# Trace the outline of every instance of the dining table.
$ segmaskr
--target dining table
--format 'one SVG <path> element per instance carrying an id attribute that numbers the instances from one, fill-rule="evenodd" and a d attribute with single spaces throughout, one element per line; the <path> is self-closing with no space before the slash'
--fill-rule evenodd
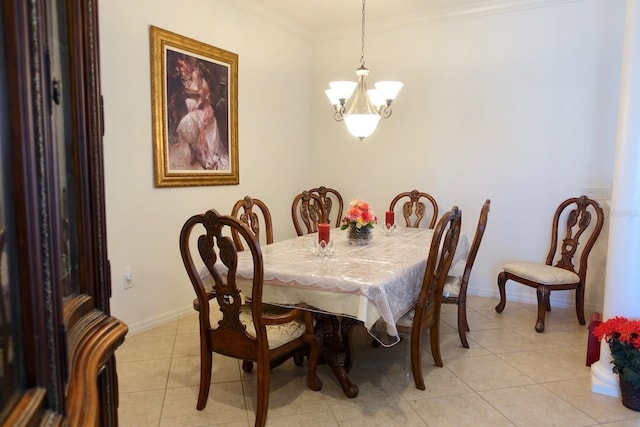
<path id="1" fill-rule="evenodd" d="M 344 329 L 340 334 L 338 321 L 350 327 L 358 323 L 363 324 L 371 336 L 384 347 L 393 346 L 401 340 L 395 323 L 413 307 L 421 288 L 434 230 L 425 228 L 386 227 L 377 226 L 372 229 L 372 238 L 364 245 L 353 244 L 347 237 L 347 232 L 334 227 L 330 231 L 329 242 L 318 242 L 318 232 L 283 240 L 261 246 L 263 261 L 263 302 L 284 307 L 299 307 L 316 312 L 328 319 L 330 328 L 327 361 L 348 397 L 357 397 L 358 387 L 349 380 L 347 373 L 351 363 L 350 352 Z M 250 252 L 244 251 L 238 254 L 237 277 L 241 279 L 238 284 L 243 293 L 249 296 L 253 271 Z M 467 235 L 461 234 L 450 272 L 451 275 L 462 274 L 469 246 Z M 203 278 L 209 273 L 203 269 Z"/>

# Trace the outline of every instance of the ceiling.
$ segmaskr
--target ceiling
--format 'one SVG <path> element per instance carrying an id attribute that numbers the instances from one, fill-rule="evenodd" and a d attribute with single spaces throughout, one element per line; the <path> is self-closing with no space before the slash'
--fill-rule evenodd
<path id="1" fill-rule="evenodd" d="M 417 17 L 440 16 L 444 15 L 457 14 L 480 9 L 484 10 L 517 7 L 527 7 L 536 4 L 553 2 L 549 0 L 367 0 L 366 5 L 366 23 L 381 23 L 402 20 L 411 20 Z M 355 26 L 359 27 L 361 22 L 360 17 L 362 5 L 361 0 L 254 0 L 265 8 L 291 21 L 312 34 L 325 33 L 332 30 Z"/>

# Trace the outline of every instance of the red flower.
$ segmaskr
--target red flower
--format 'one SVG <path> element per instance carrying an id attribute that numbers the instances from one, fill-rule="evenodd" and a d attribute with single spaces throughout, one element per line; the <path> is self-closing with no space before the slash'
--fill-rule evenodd
<path id="1" fill-rule="evenodd" d="M 640 388 L 640 320 L 630 320 L 624 317 L 617 316 L 602 323 L 595 328 L 593 332 L 595 337 L 599 339 L 605 339 L 609 346 L 611 352 L 613 368 L 613 372 L 625 377 L 634 387 Z"/>

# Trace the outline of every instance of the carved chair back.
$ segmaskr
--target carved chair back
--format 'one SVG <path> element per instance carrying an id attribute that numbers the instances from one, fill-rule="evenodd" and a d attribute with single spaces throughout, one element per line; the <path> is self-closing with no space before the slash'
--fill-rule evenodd
<path id="1" fill-rule="evenodd" d="M 324 186 L 310 189 L 309 193 L 318 195 L 320 199 L 321 207 L 323 210 L 324 217 L 327 223 L 334 223 L 335 227 L 339 227 L 341 222 L 344 205 L 343 199 L 340 193 L 336 190 L 332 188 L 328 188 Z"/>
<path id="2" fill-rule="evenodd" d="M 416 309 L 420 308 L 425 309 L 434 305 L 439 306 L 442 300 L 442 289 L 451 265 L 457 246 L 460 234 L 462 213 L 457 206 L 453 206 L 451 210 L 442 215 L 434 231 L 434 235 L 430 246 L 428 259 L 422 286 L 416 305 Z M 415 319 L 419 316 L 416 314 Z"/>
<path id="3" fill-rule="evenodd" d="M 418 228 L 421 222 L 425 216 L 430 214 L 431 216 L 427 216 L 429 223 L 428 228 L 434 228 L 438 219 L 438 205 L 434 197 L 427 193 L 421 192 L 417 190 L 413 190 L 409 192 L 400 193 L 391 201 L 389 210 L 394 211 L 397 203 L 403 200 L 402 209 L 402 215 L 405 220 L 406 227 Z"/>
<path id="4" fill-rule="evenodd" d="M 232 208 L 231 216 L 238 218 L 242 222 L 247 225 L 249 229 L 253 232 L 259 242 L 263 242 L 269 244 L 273 243 L 273 228 L 271 214 L 266 204 L 260 200 L 246 195 L 243 199 L 237 201 Z M 232 229 L 232 236 L 238 250 L 242 251 L 244 248 L 242 241 L 236 229 Z M 261 231 L 261 225 L 260 216 L 262 216 L 264 227 L 264 232 Z"/>
<path id="5" fill-rule="evenodd" d="M 322 207 L 322 202 L 319 196 L 308 191 L 304 191 L 293 198 L 291 213 L 294 227 L 298 236 L 318 232 L 318 223 L 324 223 L 327 221 L 324 210 Z"/>
<path id="6" fill-rule="evenodd" d="M 587 269 L 587 262 L 589 254 L 595 243 L 602 229 L 604 221 L 604 211 L 598 202 L 583 195 L 575 198 L 570 198 L 561 203 L 556 210 L 553 219 L 550 248 L 545 261 L 546 265 L 553 265 L 554 259 L 556 260 L 555 266 L 577 273 L 580 277 L 582 283 L 584 283 Z M 580 248 L 578 262 L 574 261 L 581 239 L 587 239 L 586 243 Z M 595 214 L 595 221 L 592 225 L 592 219 Z M 564 235 L 559 234 L 564 231 Z"/>

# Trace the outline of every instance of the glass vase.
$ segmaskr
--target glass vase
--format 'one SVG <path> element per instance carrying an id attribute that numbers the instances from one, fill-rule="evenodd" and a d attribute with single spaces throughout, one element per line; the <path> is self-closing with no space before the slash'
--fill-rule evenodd
<path id="1" fill-rule="evenodd" d="M 351 224 L 348 229 L 348 234 L 347 238 L 349 244 L 362 246 L 363 245 L 367 245 L 371 239 L 372 235 L 370 227 L 364 227 L 358 228 L 355 224 Z"/>

